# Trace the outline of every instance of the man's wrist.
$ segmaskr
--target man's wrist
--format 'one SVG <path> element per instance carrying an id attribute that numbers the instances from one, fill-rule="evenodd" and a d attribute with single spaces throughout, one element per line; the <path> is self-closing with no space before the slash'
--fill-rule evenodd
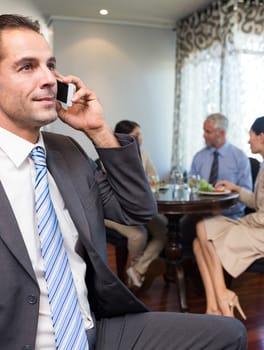
<path id="1" fill-rule="evenodd" d="M 98 148 L 113 148 L 120 147 L 120 143 L 119 142 L 115 136 L 112 130 L 109 126 L 105 125 L 101 128 L 93 130 L 89 130 L 89 132 L 85 132 L 86 135 L 90 138 L 94 145 Z"/>

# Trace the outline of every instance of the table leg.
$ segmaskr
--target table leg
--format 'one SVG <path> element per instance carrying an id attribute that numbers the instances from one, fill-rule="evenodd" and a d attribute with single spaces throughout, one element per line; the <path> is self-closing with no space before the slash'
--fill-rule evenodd
<path id="1" fill-rule="evenodd" d="M 165 278 L 164 276 L 166 282 L 176 282 L 180 309 L 181 312 L 187 312 L 188 308 L 186 294 L 186 286 L 184 269 L 182 263 L 182 248 L 178 241 L 179 221 L 182 215 L 167 215 L 168 221 L 168 241 L 165 250 L 166 269 Z"/>

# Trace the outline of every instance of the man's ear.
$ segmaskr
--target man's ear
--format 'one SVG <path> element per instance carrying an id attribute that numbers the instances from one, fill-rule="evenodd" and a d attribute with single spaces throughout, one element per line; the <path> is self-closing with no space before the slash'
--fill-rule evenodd
<path id="1" fill-rule="evenodd" d="M 259 136 L 260 136 L 261 143 L 264 144 L 264 132 L 261 132 Z"/>
<path id="2" fill-rule="evenodd" d="M 223 129 L 221 129 L 218 131 L 222 139 L 223 138 L 226 136 L 226 131 Z"/>

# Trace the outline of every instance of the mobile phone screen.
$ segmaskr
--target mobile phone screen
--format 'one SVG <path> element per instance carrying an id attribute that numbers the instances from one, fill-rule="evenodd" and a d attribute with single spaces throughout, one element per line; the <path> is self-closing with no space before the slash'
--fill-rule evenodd
<path id="1" fill-rule="evenodd" d="M 62 82 L 58 80 L 57 81 L 57 100 L 58 100 L 66 104 L 67 103 L 68 93 L 68 84 Z"/>

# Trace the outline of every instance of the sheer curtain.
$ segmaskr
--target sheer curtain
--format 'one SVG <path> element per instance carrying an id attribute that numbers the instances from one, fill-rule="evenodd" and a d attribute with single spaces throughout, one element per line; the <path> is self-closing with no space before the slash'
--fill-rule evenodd
<path id="1" fill-rule="evenodd" d="M 248 141 L 248 129 L 256 117 L 264 115 L 264 8 L 263 1 L 233 0 L 215 2 L 202 12 L 196 13 L 178 23 L 176 30 L 177 39 L 176 66 L 176 84 L 172 167 L 184 170 L 189 170 L 193 155 L 204 146 L 203 133 L 203 121 L 208 114 L 218 112 L 225 114 L 229 120 L 228 140 L 244 150 L 250 156 Z"/>

